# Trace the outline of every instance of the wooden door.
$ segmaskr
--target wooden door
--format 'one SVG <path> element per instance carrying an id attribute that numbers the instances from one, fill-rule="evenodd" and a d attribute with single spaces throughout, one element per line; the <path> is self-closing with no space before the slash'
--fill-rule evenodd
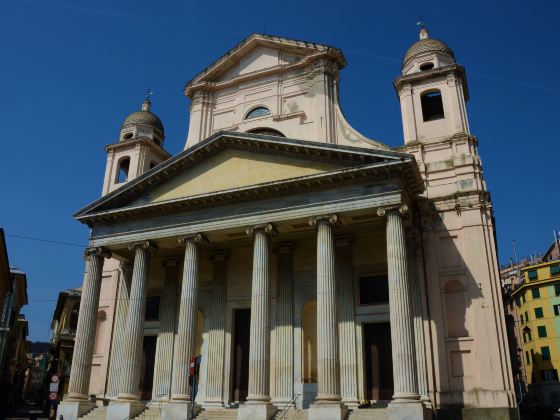
<path id="1" fill-rule="evenodd" d="M 234 311 L 234 321 L 232 379 L 232 401 L 245 401 L 248 394 L 248 383 L 250 332 L 250 309 L 239 309 Z"/>
<path id="2" fill-rule="evenodd" d="M 151 400 L 153 396 L 152 395 L 155 361 L 157 336 L 145 336 L 143 342 L 143 351 L 141 375 L 141 380 L 140 387 L 142 400 Z"/>
<path id="3" fill-rule="evenodd" d="M 391 400 L 393 393 L 393 375 L 391 345 L 390 328 L 390 323 L 363 324 L 365 369 L 366 387 L 366 398 L 373 400 Z"/>

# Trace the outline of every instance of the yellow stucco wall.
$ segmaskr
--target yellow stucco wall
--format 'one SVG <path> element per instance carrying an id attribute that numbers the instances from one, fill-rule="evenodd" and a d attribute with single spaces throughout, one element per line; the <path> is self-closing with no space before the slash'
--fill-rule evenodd
<path id="1" fill-rule="evenodd" d="M 527 378 L 528 384 L 542 382 L 542 370 L 553 370 L 560 371 L 560 316 L 555 314 L 554 305 L 560 305 L 560 296 L 556 293 L 555 284 L 560 284 L 560 274 L 551 274 L 551 267 L 559 265 L 559 261 L 555 261 L 522 268 L 522 275 L 525 283 L 514 294 L 518 308 L 519 318 L 516 320 L 520 329 L 520 335 L 522 342 L 522 356 Z M 550 361 L 542 357 L 543 350 L 547 346 L 550 352 Z M 537 273 L 537 278 L 529 278 L 529 272 Z M 539 326 L 541 330 L 539 335 Z"/>
<path id="2" fill-rule="evenodd" d="M 322 173 L 339 168 L 335 165 L 316 162 L 303 161 L 279 156 L 267 155 L 235 150 L 226 150 L 169 181 L 151 193 L 153 203 L 184 197 L 243 187 L 274 181 Z"/>

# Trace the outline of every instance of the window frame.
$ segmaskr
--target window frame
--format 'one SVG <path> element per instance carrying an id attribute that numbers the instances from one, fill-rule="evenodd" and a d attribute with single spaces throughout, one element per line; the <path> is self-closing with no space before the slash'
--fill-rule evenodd
<path id="1" fill-rule="evenodd" d="M 538 271 L 535 269 L 531 270 L 528 270 L 527 273 L 527 277 L 529 281 L 533 280 L 537 280 L 538 278 Z"/>
<path id="2" fill-rule="evenodd" d="M 540 348 L 541 352 L 541 359 L 544 361 L 550 361 L 551 359 L 550 347 L 548 346 L 543 346 Z M 546 348 L 546 351 L 545 350 Z M 546 356 L 545 354 L 546 353 Z"/>
<path id="3" fill-rule="evenodd" d="M 536 287 L 531 289 L 531 293 L 532 299 L 540 299 L 540 288 L 538 287 Z"/>
<path id="4" fill-rule="evenodd" d="M 536 319 L 540 319 L 544 318 L 544 311 L 542 307 L 538 307 L 534 308 L 535 317 Z"/>
<path id="5" fill-rule="evenodd" d="M 538 337 L 541 338 L 547 338 L 547 333 L 546 326 L 542 325 L 541 326 L 537 326 Z"/>
<path id="6" fill-rule="evenodd" d="M 244 121 L 246 120 L 250 120 L 268 116 L 271 116 L 272 114 L 271 110 L 267 107 L 263 105 L 259 105 L 252 108 L 248 111 L 246 113 L 243 119 Z M 266 113 L 260 113 L 259 115 L 258 111 L 260 111 L 265 109 Z M 254 113 L 258 115 L 253 115 Z"/>

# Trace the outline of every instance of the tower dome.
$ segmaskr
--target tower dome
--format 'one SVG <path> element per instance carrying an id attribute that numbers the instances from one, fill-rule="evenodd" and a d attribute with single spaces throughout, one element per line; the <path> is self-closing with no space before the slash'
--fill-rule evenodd
<path id="1" fill-rule="evenodd" d="M 159 130 L 163 133 L 164 131 L 163 125 L 159 117 L 150 111 L 151 103 L 149 100 L 145 100 L 142 105 L 142 110 L 134 112 L 127 116 L 122 126 L 123 129 L 129 126 L 138 124 L 150 126 Z"/>
<path id="2" fill-rule="evenodd" d="M 442 41 L 434 38 L 430 38 L 427 28 L 421 28 L 420 33 L 420 40 L 411 45 L 409 49 L 405 53 L 402 64 L 403 69 L 409 66 L 414 59 L 421 58 L 432 54 L 436 54 L 445 58 L 451 63 L 455 63 L 455 57 L 453 52 L 449 46 Z"/>
<path id="3" fill-rule="evenodd" d="M 142 104 L 141 110 L 131 113 L 124 121 L 121 127 L 120 141 L 129 141 L 144 138 L 152 141 L 159 146 L 163 146 L 164 134 L 164 127 L 159 117 L 150 111 L 151 103 L 147 98 Z"/>

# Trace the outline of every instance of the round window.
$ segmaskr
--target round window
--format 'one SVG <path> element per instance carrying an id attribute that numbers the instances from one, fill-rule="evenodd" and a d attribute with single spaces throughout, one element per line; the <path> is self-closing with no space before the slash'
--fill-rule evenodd
<path id="1" fill-rule="evenodd" d="M 133 133 L 131 132 L 127 133 L 126 132 L 123 136 L 123 139 L 128 140 L 132 138 L 133 137 Z"/>

